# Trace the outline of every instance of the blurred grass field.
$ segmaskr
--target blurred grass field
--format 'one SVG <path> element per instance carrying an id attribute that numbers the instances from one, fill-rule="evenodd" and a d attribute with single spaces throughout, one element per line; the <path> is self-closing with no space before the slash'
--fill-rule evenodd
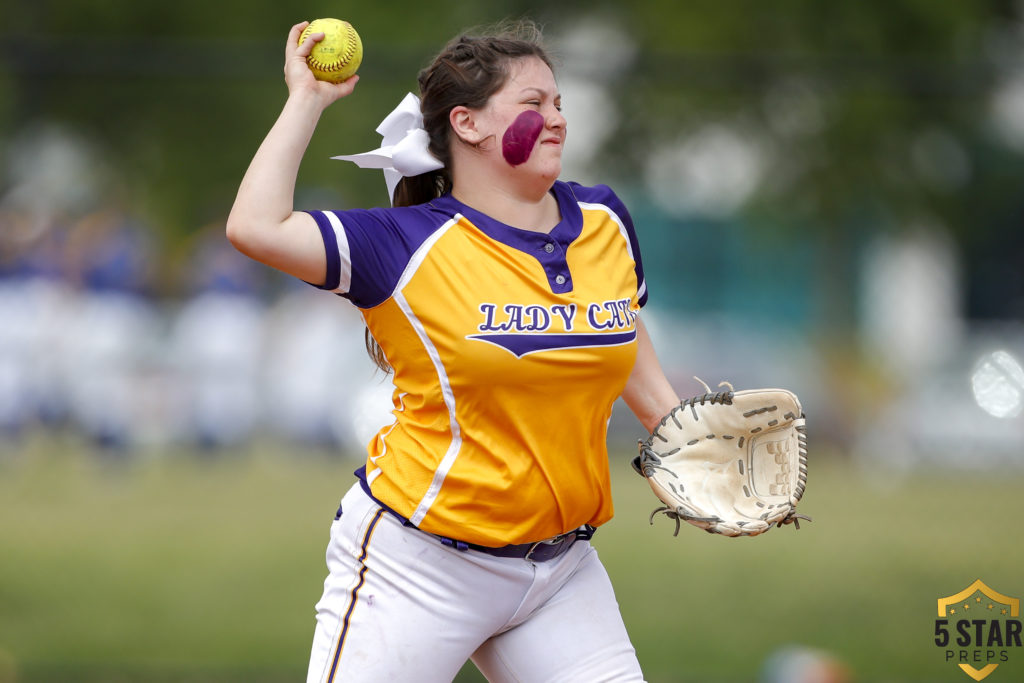
<path id="1" fill-rule="evenodd" d="M 0 683 L 240 682 L 269 683 L 303 680 L 313 624 L 313 607 L 322 586 L 327 529 L 339 498 L 351 482 L 355 461 L 269 444 L 211 459 L 180 452 L 125 462 L 102 458 L 69 437 L 39 436 L 0 451 Z M 628 465 L 630 450 L 615 448 L 616 518 L 593 539 L 615 584 L 625 620 L 651 683 L 756 681 L 766 659 L 781 647 L 796 644 L 828 651 L 848 667 L 856 681 L 969 681 L 932 642 L 936 599 L 962 590 L 976 578 L 1013 597 L 1024 595 L 1021 474 L 924 472 L 871 478 L 833 457 L 812 459 L 808 492 L 801 507 L 815 522 L 743 540 L 713 537 L 685 524 L 677 538 L 667 517 L 646 523 L 655 499 Z M 1024 680 L 1024 653 L 1012 651 L 989 681 Z M 458 679 L 466 683 L 483 679 L 469 666 Z"/>

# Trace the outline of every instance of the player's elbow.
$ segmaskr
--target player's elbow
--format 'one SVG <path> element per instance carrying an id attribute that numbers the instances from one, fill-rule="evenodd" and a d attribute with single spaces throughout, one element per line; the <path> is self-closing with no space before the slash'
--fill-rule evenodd
<path id="1" fill-rule="evenodd" d="M 245 239 L 245 232 L 244 227 L 240 221 L 229 216 L 226 225 L 226 236 L 229 242 L 240 251 Z"/>
<path id="2" fill-rule="evenodd" d="M 248 256 L 254 256 L 258 248 L 259 241 L 258 236 L 258 228 L 250 221 L 233 214 L 228 217 L 226 224 L 226 236 L 229 242 L 240 252 Z"/>

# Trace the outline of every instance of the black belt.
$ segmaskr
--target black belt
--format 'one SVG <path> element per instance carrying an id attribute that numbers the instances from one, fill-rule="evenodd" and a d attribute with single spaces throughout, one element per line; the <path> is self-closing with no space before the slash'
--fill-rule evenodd
<path id="1" fill-rule="evenodd" d="M 555 537 L 537 542 L 491 547 L 474 544 L 432 534 L 428 534 L 440 540 L 442 544 L 456 549 L 460 551 L 473 550 L 498 557 L 515 558 L 538 562 L 544 562 L 555 558 L 563 554 L 578 540 L 588 540 L 593 537 L 597 527 L 584 525 L 578 528 Z M 405 527 L 417 528 L 412 522 L 378 500 L 373 495 L 365 478 L 365 466 L 355 471 L 365 494 L 377 505 L 398 519 Z M 339 505 L 334 520 L 340 519 L 343 508 Z"/>
<path id="2" fill-rule="evenodd" d="M 524 559 L 535 562 L 543 562 L 556 558 L 563 554 L 578 540 L 588 540 L 594 535 L 596 528 L 589 525 L 585 525 L 577 529 L 546 540 L 530 543 L 516 544 L 497 547 L 491 547 L 474 544 L 438 536 L 442 544 L 461 551 L 472 550 L 499 557 Z"/>

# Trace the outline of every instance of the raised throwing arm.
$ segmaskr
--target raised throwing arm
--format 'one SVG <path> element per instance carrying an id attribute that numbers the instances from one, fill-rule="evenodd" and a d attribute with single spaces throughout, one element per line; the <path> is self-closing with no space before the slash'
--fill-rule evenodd
<path id="1" fill-rule="evenodd" d="M 325 279 L 326 259 L 322 240 L 315 222 L 308 214 L 294 211 L 294 192 L 299 166 L 322 112 L 334 102 L 352 92 L 360 76 L 355 76 L 336 84 L 315 79 L 306 62 L 313 45 L 324 37 L 322 33 L 311 34 L 300 46 L 297 39 L 308 22 L 303 22 L 291 27 L 286 47 L 284 73 L 289 96 L 279 116 L 253 158 L 244 176 L 228 218 L 226 227 L 228 239 L 239 251 L 260 262 L 314 284 L 321 284 Z"/>

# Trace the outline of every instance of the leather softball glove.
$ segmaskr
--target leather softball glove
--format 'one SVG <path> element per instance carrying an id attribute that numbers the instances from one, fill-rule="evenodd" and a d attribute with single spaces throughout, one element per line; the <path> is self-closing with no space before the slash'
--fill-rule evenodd
<path id="1" fill-rule="evenodd" d="M 651 513 L 651 524 L 656 514 L 663 513 L 676 522 L 676 536 L 682 520 L 712 533 L 730 536 L 754 536 L 773 528 L 811 518 L 796 514 L 796 506 L 806 489 L 807 475 L 805 417 L 796 394 L 782 389 L 763 389 L 728 391 L 710 392 L 685 400 L 664 417 L 649 438 L 639 443 L 639 454 L 632 463 L 637 472 L 644 476 L 663 505 Z"/>

